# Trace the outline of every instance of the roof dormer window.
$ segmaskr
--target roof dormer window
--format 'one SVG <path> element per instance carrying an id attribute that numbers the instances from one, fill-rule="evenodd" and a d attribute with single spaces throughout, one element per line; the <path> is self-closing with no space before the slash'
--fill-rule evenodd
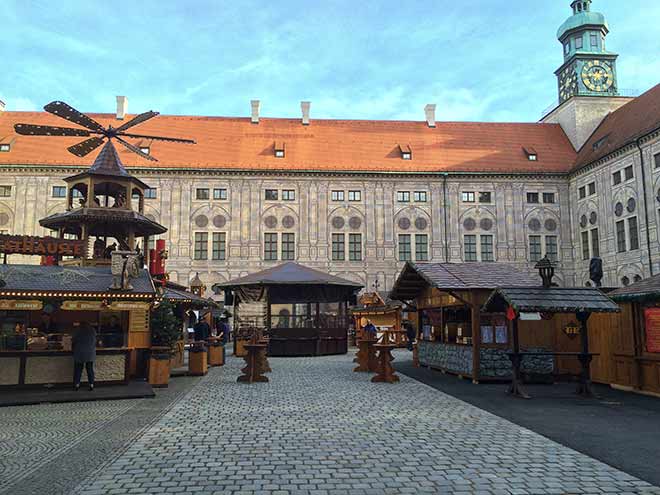
<path id="1" fill-rule="evenodd" d="M 0 152 L 9 152 L 11 149 L 11 145 L 8 143 L 0 143 Z"/>
<path id="2" fill-rule="evenodd" d="M 537 161 L 538 159 L 538 155 L 535 149 L 531 147 L 525 147 L 523 149 L 529 161 Z"/>
<path id="3" fill-rule="evenodd" d="M 150 153 L 150 147 L 146 146 L 142 146 L 139 148 L 141 152 L 147 155 L 151 154 Z"/>
<path id="4" fill-rule="evenodd" d="M 592 147 L 594 151 L 595 151 L 600 148 L 606 144 L 608 140 L 609 134 L 607 134 L 607 135 L 599 139 L 595 142 L 593 143 Z"/>
<path id="5" fill-rule="evenodd" d="M 274 149 L 275 157 L 280 158 L 284 158 L 285 156 L 285 146 L 284 142 L 275 142 Z"/>
<path id="6" fill-rule="evenodd" d="M 412 151 L 410 147 L 410 145 L 399 145 L 399 147 L 401 154 L 401 158 L 404 160 L 411 160 L 412 158 Z"/>

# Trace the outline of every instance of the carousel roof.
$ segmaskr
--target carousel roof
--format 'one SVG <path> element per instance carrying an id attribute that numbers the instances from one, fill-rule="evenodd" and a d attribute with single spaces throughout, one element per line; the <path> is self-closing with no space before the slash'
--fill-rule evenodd
<path id="1" fill-rule="evenodd" d="M 293 262 L 288 262 L 283 264 L 258 272 L 226 282 L 212 286 L 223 289 L 241 286 L 255 285 L 259 286 L 280 285 L 330 285 L 350 287 L 357 289 L 362 288 L 364 285 L 345 279 Z"/>
<path id="2" fill-rule="evenodd" d="M 135 211 L 119 208 L 79 208 L 72 210 L 53 214 L 45 218 L 39 220 L 40 225 L 46 228 L 55 229 L 64 228 L 71 225 L 78 225 L 84 222 L 92 222 L 97 226 L 92 228 L 89 235 L 104 235 L 108 233 L 104 229 L 111 228 L 110 232 L 116 233 L 118 229 L 128 224 L 135 228 L 135 234 L 138 236 L 148 236 L 161 234 L 166 232 L 167 228 L 151 220 L 145 216 Z"/>

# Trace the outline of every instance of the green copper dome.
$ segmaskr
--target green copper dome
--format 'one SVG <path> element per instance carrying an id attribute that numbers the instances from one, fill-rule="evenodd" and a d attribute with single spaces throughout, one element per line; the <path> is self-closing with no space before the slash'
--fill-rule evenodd
<path id="1" fill-rule="evenodd" d="M 607 34 L 609 31 L 609 27 L 603 14 L 596 12 L 584 11 L 570 17 L 562 24 L 557 33 L 557 39 L 562 40 L 566 34 L 568 32 L 581 27 L 592 26 L 599 26 L 603 28 Z"/>

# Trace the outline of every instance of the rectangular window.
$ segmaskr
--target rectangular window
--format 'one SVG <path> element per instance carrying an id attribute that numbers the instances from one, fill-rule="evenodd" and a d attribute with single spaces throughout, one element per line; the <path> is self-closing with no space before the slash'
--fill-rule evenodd
<path id="1" fill-rule="evenodd" d="M 473 262 L 477 261 L 477 252 L 476 235 L 464 235 L 464 262 Z"/>
<path id="2" fill-rule="evenodd" d="M 155 188 L 146 188 L 144 194 L 145 199 L 156 199 L 157 197 L 157 189 Z"/>
<path id="3" fill-rule="evenodd" d="M 658 153 L 654 155 L 654 162 L 655 168 L 660 168 L 660 153 Z"/>
<path id="4" fill-rule="evenodd" d="M 530 261 L 535 262 L 539 261 L 541 259 L 542 255 L 541 236 L 537 235 L 530 235 L 529 238 L 529 253 Z"/>
<path id="5" fill-rule="evenodd" d="M 635 250 L 639 249 L 639 237 L 638 228 L 637 217 L 632 217 L 628 219 L 628 223 L 629 243 L 630 250 Z"/>
<path id="6" fill-rule="evenodd" d="M 599 234 L 598 229 L 592 229 L 591 232 L 591 242 L 592 252 L 594 257 L 599 257 L 600 255 L 599 242 Z"/>
<path id="7" fill-rule="evenodd" d="M 592 48 L 597 48 L 598 46 L 598 35 L 594 33 L 590 34 L 590 43 Z"/>
<path id="8" fill-rule="evenodd" d="M 194 238 L 194 260 L 208 260 L 208 233 L 196 232 Z"/>
<path id="9" fill-rule="evenodd" d="M 222 232 L 214 232 L 212 235 L 212 260 L 226 260 L 226 233 Z"/>
<path id="10" fill-rule="evenodd" d="M 349 234 L 349 261 L 362 261 L 362 239 L 361 234 Z"/>
<path id="11" fill-rule="evenodd" d="M 52 189 L 52 197 L 57 198 L 65 198 L 66 196 L 66 187 L 64 186 L 53 186 Z"/>
<path id="12" fill-rule="evenodd" d="M 549 260 L 553 262 L 557 262 L 558 258 L 558 251 L 557 236 L 545 236 L 545 242 L 546 254 Z"/>
<path id="13" fill-rule="evenodd" d="M 575 41 L 575 46 L 576 50 L 582 49 L 583 47 L 583 39 L 580 35 L 580 37 L 576 37 L 574 41 Z"/>
<path id="14" fill-rule="evenodd" d="M 227 200 L 228 197 L 226 188 L 216 188 L 214 189 L 213 190 L 213 199 L 216 200 Z"/>
<path id="15" fill-rule="evenodd" d="M 613 185 L 617 185 L 621 183 L 621 171 L 617 171 L 612 174 L 613 181 Z"/>
<path id="16" fill-rule="evenodd" d="M 0 146 L 0 152 L 9 152 L 11 149 L 11 145 L 8 143 L 1 143 Z"/>
<path id="17" fill-rule="evenodd" d="M 209 198 L 209 189 L 207 188 L 197 188 L 196 191 L 196 199 L 199 200 L 208 200 Z"/>
<path id="18" fill-rule="evenodd" d="M 475 192 L 465 191 L 461 193 L 461 198 L 463 202 L 471 202 L 469 203 L 475 202 Z"/>
<path id="19" fill-rule="evenodd" d="M 270 261 L 277 260 L 277 252 L 278 242 L 276 233 L 264 233 L 264 260 Z"/>
<path id="20" fill-rule="evenodd" d="M 295 233 L 283 233 L 281 241 L 281 260 L 295 260 Z"/>
<path id="21" fill-rule="evenodd" d="M 616 222 L 616 232 L 617 248 L 617 252 L 621 253 L 626 251 L 626 245 L 625 224 L 625 220 L 620 221 Z"/>
<path id="22" fill-rule="evenodd" d="M 282 190 L 282 200 L 285 201 L 295 201 L 295 190 Z"/>
<path id="23" fill-rule="evenodd" d="M 398 238 L 399 240 L 398 250 L 399 252 L 399 261 L 411 261 L 411 255 L 412 257 L 411 248 L 411 235 L 407 234 L 399 234 Z"/>
<path id="24" fill-rule="evenodd" d="M 425 191 L 415 191 L 413 197 L 414 201 L 417 202 L 427 202 L 427 192 Z"/>
<path id="25" fill-rule="evenodd" d="M 334 233 L 332 236 L 332 261 L 345 261 L 345 238 L 344 234 Z"/>
<path id="26" fill-rule="evenodd" d="M 357 190 L 351 190 L 349 191 L 348 192 L 348 197 L 349 201 L 358 202 L 356 201 L 361 201 L 361 191 Z"/>
<path id="27" fill-rule="evenodd" d="M 527 203 L 530 203 L 535 204 L 539 203 L 539 193 L 534 193 L 527 193 Z"/>
<path id="28" fill-rule="evenodd" d="M 633 166 L 631 165 L 632 166 L 625 167 L 624 172 L 625 180 L 629 180 L 633 178 L 634 177 L 633 170 Z"/>
<path id="29" fill-rule="evenodd" d="M 586 230 L 581 233 L 582 260 L 589 260 L 590 256 L 589 241 L 589 234 Z"/>
<path id="30" fill-rule="evenodd" d="M 424 234 L 415 234 L 415 261 L 428 261 L 429 258 L 428 253 L 428 235 Z"/>
<path id="31" fill-rule="evenodd" d="M 555 194 L 553 193 L 543 193 L 543 203 L 548 204 L 554 204 L 555 202 Z"/>
<path id="32" fill-rule="evenodd" d="M 265 200 L 272 201 L 278 200 L 278 190 L 276 189 L 266 189 L 264 195 Z"/>
<path id="33" fill-rule="evenodd" d="M 481 235 L 480 239 L 481 245 L 481 261 L 485 262 L 489 262 L 494 261 L 493 244 L 493 235 Z"/>
<path id="34" fill-rule="evenodd" d="M 588 193 L 590 196 L 596 194 L 596 183 L 594 182 L 592 182 L 587 185 L 588 191 Z"/>
<path id="35" fill-rule="evenodd" d="M 337 190 L 333 190 L 332 192 L 331 190 L 331 197 L 332 201 L 344 201 L 344 191 Z"/>
<path id="36" fill-rule="evenodd" d="M 584 199 L 586 196 L 586 190 L 585 186 L 583 186 L 578 189 L 579 194 L 579 199 Z"/>
<path id="37" fill-rule="evenodd" d="M 400 202 L 409 202 L 410 200 L 410 192 L 408 191 L 398 191 L 397 194 L 397 201 Z"/>
<path id="38" fill-rule="evenodd" d="M 564 45 L 564 51 L 565 55 L 569 54 L 570 50 L 570 42 L 566 42 Z"/>
<path id="39" fill-rule="evenodd" d="M 491 203 L 492 196 L 491 198 L 491 192 L 480 192 L 479 195 L 479 202 L 482 203 Z"/>
<path id="40" fill-rule="evenodd" d="M 0 197 L 9 197 L 11 196 L 11 192 L 12 186 L 4 185 L 0 185 Z"/>

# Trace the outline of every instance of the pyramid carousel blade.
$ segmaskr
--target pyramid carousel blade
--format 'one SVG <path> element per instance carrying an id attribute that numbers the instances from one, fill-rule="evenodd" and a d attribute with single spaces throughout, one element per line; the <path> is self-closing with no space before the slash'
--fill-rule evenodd
<path id="1" fill-rule="evenodd" d="M 104 140 L 98 137 L 93 137 L 91 138 L 76 144 L 67 148 L 69 152 L 77 156 L 81 157 L 85 156 L 98 147 L 103 144 Z"/>
<path id="2" fill-rule="evenodd" d="M 87 128 L 88 129 L 95 131 L 103 132 L 105 129 L 96 121 L 65 103 L 60 101 L 55 101 L 48 104 L 44 108 L 44 110 L 57 116 Z"/>
<path id="3" fill-rule="evenodd" d="M 193 140 L 181 138 L 176 138 L 159 136 L 141 135 L 140 134 L 124 133 L 122 131 L 121 135 L 132 138 L 151 139 L 149 140 L 163 141 L 183 143 L 191 144 L 195 144 L 197 143 Z"/>
<path id="4" fill-rule="evenodd" d="M 153 111 L 149 111 L 135 116 L 134 118 L 118 127 L 115 131 L 120 132 L 134 126 L 142 123 L 160 114 Z"/>
<path id="5" fill-rule="evenodd" d="M 84 129 L 79 129 L 64 127 L 27 124 L 18 123 L 14 125 L 15 132 L 20 135 L 37 136 L 78 136 L 82 137 L 89 136 L 90 132 Z"/>
<path id="6" fill-rule="evenodd" d="M 133 145 L 127 142 L 119 137 L 114 138 L 128 149 L 133 152 L 146 159 L 152 161 L 158 161 L 157 159 L 141 151 L 140 149 Z"/>

